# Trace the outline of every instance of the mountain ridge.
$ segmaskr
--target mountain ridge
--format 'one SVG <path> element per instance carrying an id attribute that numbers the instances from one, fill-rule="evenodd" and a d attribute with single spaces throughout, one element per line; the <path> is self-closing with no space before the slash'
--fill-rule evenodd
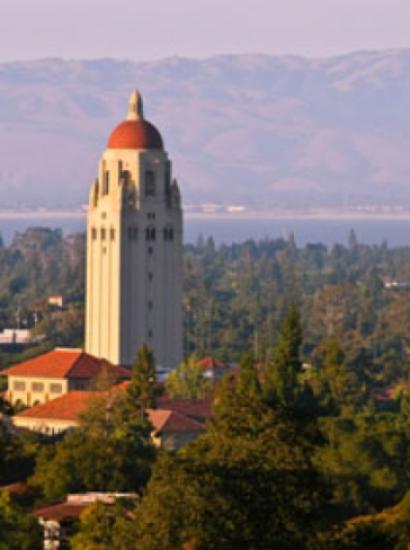
<path id="1" fill-rule="evenodd" d="M 410 204 L 409 174 L 410 170 L 410 49 L 393 49 L 385 51 L 367 51 L 321 59 L 261 54 L 221 55 L 199 60 L 175 57 L 157 61 L 134 62 L 127 60 L 102 59 L 85 61 L 54 59 L 0 63 L 0 184 L 4 207 L 36 206 L 71 207 L 86 202 L 90 183 L 94 177 L 98 159 L 111 131 L 126 115 L 128 94 L 137 86 L 143 94 L 147 117 L 160 129 L 174 164 L 174 172 L 180 181 L 185 202 L 198 204 L 204 202 L 270 207 L 387 205 Z"/>

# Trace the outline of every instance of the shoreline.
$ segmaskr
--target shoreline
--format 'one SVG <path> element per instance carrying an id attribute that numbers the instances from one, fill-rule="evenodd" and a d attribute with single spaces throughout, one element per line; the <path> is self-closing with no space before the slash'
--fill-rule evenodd
<path id="1" fill-rule="evenodd" d="M 344 211 L 327 209 L 314 209 L 310 210 L 277 210 L 234 212 L 236 213 L 222 212 L 184 212 L 184 218 L 187 220 L 195 220 L 244 221 L 275 221 L 275 220 L 326 221 L 410 221 L 410 211 L 389 212 L 367 212 L 351 210 Z M 0 220 L 78 220 L 82 219 L 86 220 L 87 211 L 73 210 L 53 210 L 37 211 L 0 211 Z"/>

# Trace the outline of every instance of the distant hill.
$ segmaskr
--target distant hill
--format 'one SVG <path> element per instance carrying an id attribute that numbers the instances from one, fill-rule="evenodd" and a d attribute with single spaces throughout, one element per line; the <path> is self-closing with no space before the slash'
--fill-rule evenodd
<path id="1" fill-rule="evenodd" d="M 128 97 L 132 88 L 139 87 L 143 92 L 147 117 L 158 126 L 174 162 L 174 170 L 181 184 L 185 203 L 215 202 L 269 207 L 282 206 L 298 207 L 303 205 L 410 204 L 410 50 L 363 52 L 323 60 L 257 55 L 219 56 L 204 60 L 172 58 L 148 63 L 106 60 L 76 62 L 56 59 L 0 64 L 0 207 L 21 206 L 74 206 L 86 202 L 90 183 L 95 174 L 97 160 L 114 125 L 125 117 Z"/>

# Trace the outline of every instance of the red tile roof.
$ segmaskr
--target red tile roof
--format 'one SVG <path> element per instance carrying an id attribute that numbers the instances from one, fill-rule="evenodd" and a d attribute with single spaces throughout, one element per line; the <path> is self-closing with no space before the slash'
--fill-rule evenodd
<path id="1" fill-rule="evenodd" d="M 382 391 L 378 392 L 375 396 L 377 400 L 382 401 L 391 401 L 398 398 L 405 392 L 409 389 L 409 384 L 403 382 L 399 383 L 395 386 L 387 388 Z"/>
<path id="2" fill-rule="evenodd" d="M 71 519 L 78 518 L 84 509 L 94 503 L 99 502 L 106 504 L 114 504 L 117 498 L 126 498 L 132 500 L 137 500 L 139 496 L 135 493 L 116 493 L 94 492 L 87 492 L 89 493 L 77 494 L 69 494 L 64 502 L 57 503 L 47 506 L 38 508 L 33 511 L 32 514 L 37 517 L 46 520 L 60 521 L 64 519 Z"/>
<path id="3" fill-rule="evenodd" d="M 59 397 L 49 401 L 24 410 L 15 416 L 21 417 L 45 419 L 64 420 L 77 420 L 79 415 L 85 410 L 91 399 L 101 397 L 101 392 L 91 391 L 71 391 Z"/>
<path id="4" fill-rule="evenodd" d="M 17 413 L 16 417 L 33 418 L 47 420 L 63 420 L 76 422 L 80 414 L 84 412 L 91 400 L 103 396 L 103 392 L 89 391 L 72 391 L 65 394 L 60 397 Z M 149 409 L 147 412 L 155 431 L 181 432 L 188 431 L 203 431 L 204 427 L 202 423 L 188 415 L 178 411 L 169 409 L 157 408 L 159 409 Z"/>
<path id="5" fill-rule="evenodd" d="M 201 432 L 205 430 L 204 425 L 195 420 L 176 411 L 160 409 L 148 409 L 147 412 L 150 420 L 156 432 L 170 432 L 174 433 L 195 432 Z"/>
<path id="6" fill-rule="evenodd" d="M 207 357 L 197 362 L 197 365 L 202 368 L 206 370 L 221 369 L 226 369 L 229 367 L 220 361 L 212 357 Z"/>
<path id="7" fill-rule="evenodd" d="M 79 349 L 61 348 L 57 348 L 49 352 L 15 365 L 1 372 L 5 375 L 60 378 L 81 379 L 87 379 L 97 377 L 104 365 L 112 366 L 119 379 L 129 378 L 130 374 L 128 370 L 121 367 L 113 366 L 105 360 L 99 359 Z"/>
<path id="8" fill-rule="evenodd" d="M 212 398 L 200 400 L 180 399 L 172 399 L 167 396 L 162 396 L 157 399 L 157 407 L 161 409 L 172 410 L 202 422 L 212 417 Z"/>
<path id="9" fill-rule="evenodd" d="M 40 508 L 32 512 L 35 517 L 41 518 L 48 521 L 50 520 L 59 522 L 65 519 L 74 519 L 79 518 L 82 512 L 90 504 L 73 504 L 65 502 L 57 504 Z"/>

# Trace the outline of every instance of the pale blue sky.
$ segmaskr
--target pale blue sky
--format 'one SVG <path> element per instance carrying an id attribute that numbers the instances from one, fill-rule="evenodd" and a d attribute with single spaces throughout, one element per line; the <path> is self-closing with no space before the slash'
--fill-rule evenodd
<path id="1" fill-rule="evenodd" d="M 147 60 L 170 56 L 205 57 L 221 53 L 251 53 L 296 54 L 311 56 L 327 56 L 362 49 L 410 47 L 410 0 L 145 0 L 0 0 L 0 61 L 46 57 L 87 58 L 108 57 Z"/>

